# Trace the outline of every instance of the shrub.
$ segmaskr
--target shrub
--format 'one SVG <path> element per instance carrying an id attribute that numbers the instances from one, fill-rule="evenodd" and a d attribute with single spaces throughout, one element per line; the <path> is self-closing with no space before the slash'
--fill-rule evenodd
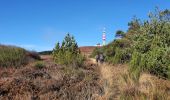
<path id="1" fill-rule="evenodd" d="M 169 60 L 166 58 L 165 60 L 165 56 L 167 56 L 166 53 L 167 51 L 163 48 L 155 48 L 155 49 L 149 52 L 149 58 L 148 56 L 149 62 L 147 64 L 147 69 L 148 69 L 150 73 L 154 74 L 160 77 L 167 78 L 168 76 L 168 72 Z"/>
<path id="2" fill-rule="evenodd" d="M 64 68 L 63 66 L 63 70 L 62 70 L 64 74 L 65 75 L 70 77 L 79 78 L 84 78 L 85 77 L 84 73 L 81 68 L 77 68 L 65 66 Z"/>
<path id="3" fill-rule="evenodd" d="M 72 65 L 70 66 L 78 67 L 82 66 L 84 59 L 84 58 L 81 54 L 77 44 L 73 36 L 70 36 L 68 33 L 63 41 L 61 46 L 60 47 L 60 43 L 57 43 L 53 51 L 53 57 L 56 63 L 69 66 Z"/>
<path id="4" fill-rule="evenodd" d="M 169 27 L 170 29 L 169 19 L 161 19 L 161 17 L 169 16 L 170 14 L 170 13 L 166 13 L 165 15 L 159 15 L 163 12 L 160 11 L 159 12 L 151 13 L 150 18 L 150 20 L 145 22 L 141 26 L 141 28 L 142 34 L 136 35 L 135 39 L 133 41 L 133 48 L 132 46 L 133 51 L 136 51 L 131 55 L 133 55 L 131 61 L 130 65 L 131 65 L 130 69 L 138 69 L 142 71 L 146 71 L 163 78 L 168 78 L 169 76 L 169 69 L 170 61 L 167 59 L 170 59 L 169 54 L 169 42 L 170 38 L 168 34 L 170 34 L 170 32 Z"/>
<path id="5" fill-rule="evenodd" d="M 130 59 L 131 53 L 131 49 L 129 48 L 130 46 L 130 41 L 126 39 L 119 39 L 115 40 L 107 45 L 100 48 L 96 48 L 93 52 L 92 54 L 93 58 L 97 53 L 103 53 L 106 57 L 105 61 L 106 61 L 113 64 L 121 63 L 125 63 L 129 61 Z"/>
<path id="6" fill-rule="evenodd" d="M 34 65 L 36 69 L 41 69 L 45 67 L 45 66 L 44 62 L 40 61 L 35 62 L 35 65 Z"/>
<path id="7" fill-rule="evenodd" d="M 41 60 L 41 58 L 38 52 L 34 51 L 29 51 L 28 54 L 28 56 L 32 58 L 37 60 Z"/>
<path id="8" fill-rule="evenodd" d="M 27 53 L 25 49 L 24 51 L 24 49 L 12 46 L 8 46 L 0 45 L 0 67 L 19 67 L 23 65 L 28 63 L 27 59 L 26 54 Z"/>
<path id="9" fill-rule="evenodd" d="M 155 12 L 149 14 L 149 20 L 143 21 L 138 20 L 140 19 L 135 18 L 128 24 L 129 28 L 125 35 L 124 32 L 119 30 L 116 34 L 116 35 L 120 38 L 115 40 L 107 45 L 101 48 L 106 56 L 106 61 L 107 61 L 114 64 L 117 63 L 123 63 L 130 62 L 130 65 L 129 70 L 135 73 L 137 73 L 136 76 L 140 75 L 139 73 L 145 71 L 160 77 L 165 78 L 169 78 L 170 76 L 170 61 L 167 59 L 170 59 L 170 49 L 169 51 L 170 45 L 170 11 L 168 10 L 160 11 L 156 8 Z"/>
<path id="10" fill-rule="evenodd" d="M 91 55 L 90 56 L 90 57 L 94 57 L 98 54 L 102 53 L 103 51 L 103 49 L 99 47 L 96 47 L 93 51 Z"/>
<path id="11" fill-rule="evenodd" d="M 114 57 L 113 58 L 113 62 L 114 64 L 121 63 L 125 63 L 129 61 L 130 59 L 130 57 L 128 49 L 124 49 L 116 48 Z"/>

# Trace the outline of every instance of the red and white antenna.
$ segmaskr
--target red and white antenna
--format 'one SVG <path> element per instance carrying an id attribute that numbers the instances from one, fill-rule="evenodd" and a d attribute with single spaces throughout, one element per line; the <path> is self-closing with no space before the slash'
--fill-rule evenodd
<path id="1" fill-rule="evenodd" d="M 106 30 L 105 32 L 106 28 L 103 28 L 102 37 L 103 42 L 103 46 L 106 45 Z"/>

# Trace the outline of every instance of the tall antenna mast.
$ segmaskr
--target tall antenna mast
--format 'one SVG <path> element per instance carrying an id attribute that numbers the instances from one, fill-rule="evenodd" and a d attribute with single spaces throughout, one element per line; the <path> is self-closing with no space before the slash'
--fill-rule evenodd
<path id="1" fill-rule="evenodd" d="M 104 26 L 102 34 L 103 46 L 107 45 L 106 44 L 106 30 L 105 32 L 106 28 Z"/>

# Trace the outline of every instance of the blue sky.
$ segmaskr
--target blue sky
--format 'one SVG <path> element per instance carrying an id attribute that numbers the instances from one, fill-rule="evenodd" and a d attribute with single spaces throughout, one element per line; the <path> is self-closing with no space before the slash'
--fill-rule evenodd
<path id="1" fill-rule="evenodd" d="M 0 44 L 7 44 L 20 46 L 30 50 L 34 50 L 39 51 L 52 49 L 57 41 L 62 41 L 66 33 L 70 33 L 75 36 L 79 46 L 83 46 L 94 45 L 103 41 L 101 39 L 102 35 L 102 31 L 103 27 L 106 27 L 106 31 L 107 43 L 113 40 L 116 30 L 122 29 L 122 30 L 126 31 L 128 27 L 127 24 L 132 18 L 134 15 L 141 19 L 146 19 L 148 12 L 153 11 L 157 5 L 160 9 L 170 9 L 170 0 L 0 0 Z"/>

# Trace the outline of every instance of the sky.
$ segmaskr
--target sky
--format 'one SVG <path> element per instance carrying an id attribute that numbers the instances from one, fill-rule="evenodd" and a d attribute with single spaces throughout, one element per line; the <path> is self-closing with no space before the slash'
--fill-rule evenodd
<path id="1" fill-rule="evenodd" d="M 29 50 L 43 51 L 46 50 L 52 50 L 57 42 L 61 42 L 66 34 L 69 33 L 74 36 L 79 46 L 93 46 L 98 43 L 102 43 L 102 31 L 105 26 L 106 30 L 106 43 L 111 42 L 114 38 L 116 30 L 120 30 L 127 31 L 128 27 L 128 22 L 130 22 L 134 16 L 143 20 L 147 18 L 148 13 L 154 10 L 157 5 L 161 10 L 166 9 L 170 9 L 170 0 L 0 0 L 0 44 L 13 45 L 19 46 Z"/>

